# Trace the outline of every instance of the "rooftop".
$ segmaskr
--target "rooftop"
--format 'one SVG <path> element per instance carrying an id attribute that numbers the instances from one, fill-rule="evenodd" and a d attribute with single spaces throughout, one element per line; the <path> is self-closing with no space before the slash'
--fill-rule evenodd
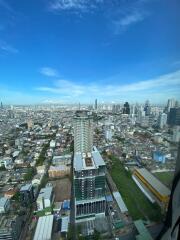
<path id="1" fill-rule="evenodd" d="M 135 237 L 137 238 L 135 239 L 140 240 L 152 240 L 152 238 L 150 234 L 144 225 L 145 224 L 141 221 L 143 220 L 138 220 L 133 223 L 135 224 L 137 231 L 138 229 L 139 235 Z"/>
<path id="2" fill-rule="evenodd" d="M 23 185 L 20 190 L 21 191 L 29 191 L 31 189 L 32 185 L 33 184 L 25 184 L 27 185 Z"/>
<path id="3" fill-rule="evenodd" d="M 158 192 L 162 195 L 170 195 L 170 190 L 163 184 L 154 176 L 146 169 L 144 168 L 136 168 L 135 170 L 146 179 L 147 182 Z"/>
<path id="4" fill-rule="evenodd" d="M 52 192 L 53 188 L 54 187 L 45 187 L 47 188 L 43 188 L 41 189 L 38 197 L 43 197 L 45 199 L 50 199 L 51 197 Z"/>
<path id="5" fill-rule="evenodd" d="M 119 192 L 113 192 L 113 195 L 118 205 L 118 206 L 120 209 L 122 213 L 127 212 L 128 212 L 128 210 Z"/>
<path id="6" fill-rule="evenodd" d="M 5 197 L 1 197 L 3 198 L 0 198 L 0 208 L 3 208 L 8 200 L 9 199 Z"/>
<path id="7" fill-rule="evenodd" d="M 75 153 L 74 158 L 74 169 L 77 171 L 92 169 L 96 169 L 100 166 L 105 166 L 105 163 L 100 154 L 98 150 L 96 148 L 88 157 L 84 156 L 80 153 Z"/>
<path id="8" fill-rule="evenodd" d="M 52 230 L 53 222 L 53 215 L 47 215 L 49 216 L 44 216 L 39 218 L 35 233 L 33 240 L 42 240 L 51 239 Z"/>

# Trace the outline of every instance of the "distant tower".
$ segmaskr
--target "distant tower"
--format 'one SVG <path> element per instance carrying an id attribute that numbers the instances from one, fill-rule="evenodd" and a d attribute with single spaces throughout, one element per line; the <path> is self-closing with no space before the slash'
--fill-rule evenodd
<path id="1" fill-rule="evenodd" d="M 95 98 L 95 110 L 99 109 L 98 108 L 97 98 L 96 100 Z"/>
<path id="2" fill-rule="evenodd" d="M 149 101 L 147 100 L 145 103 L 144 112 L 145 110 L 145 115 L 148 116 L 150 115 L 151 111 L 151 109 Z"/>
<path id="3" fill-rule="evenodd" d="M 3 103 L 1 101 L 1 105 L 0 108 L 3 109 Z"/>
<path id="4" fill-rule="evenodd" d="M 173 99 L 168 99 L 167 106 L 167 111 L 170 112 L 170 109 L 175 107 L 175 100 Z"/>
<path id="5" fill-rule="evenodd" d="M 159 126 L 161 129 L 165 127 L 167 123 L 167 114 L 166 113 L 162 113 L 159 117 Z"/>
<path id="6" fill-rule="evenodd" d="M 128 102 L 125 102 L 123 110 L 123 114 L 130 114 L 130 107 Z"/>
<path id="7" fill-rule="evenodd" d="M 92 151 L 93 147 L 93 119 L 89 112 L 87 111 L 77 111 L 73 120 L 74 130 L 74 151 L 76 152 L 87 153 Z"/>
<path id="8" fill-rule="evenodd" d="M 178 108 L 171 108 L 169 113 L 168 114 L 168 121 L 167 121 L 170 126 L 179 126 L 180 124 L 180 107 Z"/>

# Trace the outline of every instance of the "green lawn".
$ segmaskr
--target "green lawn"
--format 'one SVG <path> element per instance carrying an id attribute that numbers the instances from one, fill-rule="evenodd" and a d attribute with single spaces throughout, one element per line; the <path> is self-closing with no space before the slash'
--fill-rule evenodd
<path id="1" fill-rule="evenodd" d="M 171 187 L 174 175 L 174 172 L 157 172 L 153 174 L 160 180 L 160 181 L 166 185 L 166 186 Z"/>
<path id="2" fill-rule="evenodd" d="M 121 194 L 124 201 L 127 206 L 130 215 L 132 216 L 133 220 L 136 220 L 141 218 L 153 221 L 157 221 L 161 220 L 162 217 L 160 208 L 156 203 L 152 204 L 141 191 L 137 186 L 133 180 L 130 172 L 125 170 L 124 166 L 120 163 L 119 159 L 113 156 L 110 157 L 113 163 L 110 173 L 118 189 Z"/>

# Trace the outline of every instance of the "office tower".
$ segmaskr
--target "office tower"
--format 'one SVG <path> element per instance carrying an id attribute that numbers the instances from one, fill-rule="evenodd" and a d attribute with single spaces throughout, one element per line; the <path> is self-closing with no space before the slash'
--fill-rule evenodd
<path id="1" fill-rule="evenodd" d="M 86 153 L 91 152 L 93 148 L 93 119 L 91 114 L 87 111 L 77 111 L 73 120 L 74 132 L 74 150 L 75 152 Z"/>
<path id="2" fill-rule="evenodd" d="M 159 128 L 161 128 L 161 129 L 165 127 L 167 123 L 167 114 L 166 113 L 162 113 L 159 117 Z"/>
<path id="3" fill-rule="evenodd" d="M 180 108 L 171 108 L 169 113 L 168 116 L 168 124 L 171 126 L 179 126 L 180 124 Z"/>
<path id="4" fill-rule="evenodd" d="M 83 221 L 87 218 L 91 218 L 95 219 L 97 215 L 105 216 L 105 209 L 106 205 L 105 196 L 105 164 L 100 154 L 95 147 L 92 152 L 84 154 L 80 153 L 75 153 L 74 160 L 74 180 L 75 202 L 75 210 L 76 222 Z"/>
<path id="5" fill-rule="evenodd" d="M 175 100 L 173 99 L 168 99 L 167 106 L 167 112 L 170 112 L 170 109 L 175 107 Z"/>
<path id="6" fill-rule="evenodd" d="M 123 114 L 130 114 L 130 107 L 128 102 L 125 102 L 123 110 Z"/>
<path id="7" fill-rule="evenodd" d="M 148 116 L 151 114 L 151 107 L 149 102 L 148 99 L 145 103 L 144 112 L 145 110 L 145 115 Z"/>
<path id="8" fill-rule="evenodd" d="M 0 108 L 3 109 L 3 103 L 1 101 L 1 105 Z"/>
<path id="9" fill-rule="evenodd" d="M 95 99 L 95 110 L 99 109 L 98 108 L 97 99 Z"/>

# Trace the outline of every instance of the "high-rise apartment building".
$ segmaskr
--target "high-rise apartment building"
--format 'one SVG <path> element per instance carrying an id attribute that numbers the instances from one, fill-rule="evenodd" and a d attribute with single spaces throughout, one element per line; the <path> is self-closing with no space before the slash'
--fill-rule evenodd
<path id="1" fill-rule="evenodd" d="M 167 106 L 167 112 L 169 112 L 171 108 L 174 108 L 175 106 L 175 99 L 168 99 Z"/>
<path id="2" fill-rule="evenodd" d="M 159 117 L 159 126 L 161 129 L 165 127 L 167 123 L 167 114 L 166 113 L 162 113 Z"/>
<path id="3" fill-rule="evenodd" d="M 105 214 L 106 203 L 105 196 L 105 178 L 106 170 L 105 163 L 96 147 L 93 147 L 93 120 L 91 116 L 88 112 L 78 111 L 74 118 L 74 145 L 75 147 L 73 169 L 74 167 L 74 187 L 75 209 L 75 216 L 76 222 L 84 221 L 90 218 L 95 219 L 97 215 L 104 216 Z"/>
<path id="4" fill-rule="evenodd" d="M 106 170 L 104 161 L 96 148 L 90 153 L 86 154 L 76 153 L 74 157 L 74 180 L 75 202 L 75 211 L 76 221 L 83 221 L 88 218 L 93 218 L 95 219 L 97 215 L 105 215 L 106 200 L 105 199 L 105 174 Z"/>
<path id="5" fill-rule="evenodd" d="M 91 152 L 93 148 L 93 119 L 91 114 L 87 111 L 77 111 L 73 120 L 74 132 L 74 152 L 87 153 Z"/>

